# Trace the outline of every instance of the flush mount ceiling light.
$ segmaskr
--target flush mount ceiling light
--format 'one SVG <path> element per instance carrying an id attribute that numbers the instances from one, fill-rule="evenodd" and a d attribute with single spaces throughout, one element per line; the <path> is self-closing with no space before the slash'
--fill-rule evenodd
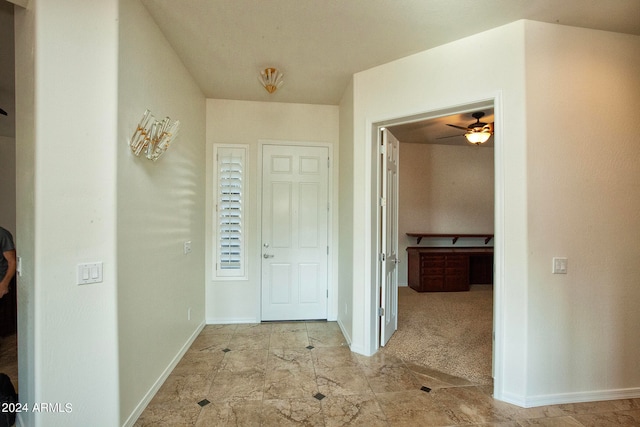
<path id="1" fill-rule="evenodd" d="M 472 117 L 476 119 L 476 122 L 466 127 L 459 126 L 451 124 L 447 124 L 448 126 L 468 131 L 464 135 L 468 142 L 475 145 L 479 145 L 486 142 L 490 137 L 493 133 L 493 123 L 488 123 L 480 122 L 480 118 L 481 118 L 486 114 L 483 112 L 476 112 L 472 114 Z"/>
<path id="2" fill-rule="evenodd" d="M 260 76 L 258 76 L 258 79 L 265 89 L 272 95 L 283 83 L 282 79 L 283 75 L 275 68 L 270 67 L 260 72 Z"/>

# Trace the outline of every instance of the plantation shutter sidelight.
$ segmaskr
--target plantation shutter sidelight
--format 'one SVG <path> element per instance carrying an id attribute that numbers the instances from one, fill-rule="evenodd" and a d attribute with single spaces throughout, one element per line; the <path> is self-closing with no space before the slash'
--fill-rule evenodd
<path id="1" fill-rule="evenodd" d="M 217 152 L 217 232 L 217 252 L 216 275 L 224 277 L 235 276 L 244 276 L 245 267 L 244 216 L 245 163 L 246 159 L 246 148 L 218 147 Z"/>

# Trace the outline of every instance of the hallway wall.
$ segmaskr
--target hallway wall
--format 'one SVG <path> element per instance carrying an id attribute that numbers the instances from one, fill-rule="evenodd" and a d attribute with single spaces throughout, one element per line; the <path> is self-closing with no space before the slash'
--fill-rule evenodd
<path id="1" fill-rule="evenodd" d="M 640 321 L 640 314 L 632 303 L 640 298 L 637 282 L 640 266 L 635 260 L 640 252 L 638 218 L 640 195 L 634 186 L 640 178 L 637 140 L 633 128 L 639 106 L 637 70 L 640 66 L 640 37 L 529 21 L 519 21 L 475 35 L 355 75 L 355 139 L 354 186 L 365 190 L 354 194 L 354 270 L 363 274 L 354 284 L 354 292 L 365 296 L 362 317 L 354 316 L 354 343 L 365 352 L 375 351 L 375 254 L 369 249 L 376 240 L 374 201 L 375 187 L 372 136 L 373 124 L 493 99 L 496 107 L 496 226 L 495 340 L 495 398 L 523 406 L 640 396 L 640 377 L 634 361 L 640 358 L 640 340 L 635 327 Z M 468 62 L 460 51 L 483 51 L 483 61 L 474 65 L 474 79 L 468 79 Z M 568 257 L 570 269 L 566 275 L 551 274 L 552 257 Z"/>
<path id="2" fill-rule="evenodd" d="M 640 36 L 636 36 L 531 22 L 526 23 L 527 88 L 527 184 L 529 263 L 528 321 L 529 325 L 528 350 L 527 403 L 537 405 L 560 401 L 640 396 L 640 371 L 636 368 L 640 355 L 639 312 L 640 198 L 640 153 L 637 135 L 637 113 L 640 109 Z M 552 257 L 568 257 L 568 274 L 551 274 Z"/>
<path id="3" fill-rule="evenodd" d="M 121 424 L 131 423 L 204 324 L 205 314 L 204 297 L 205 241 L 205 99 L 193 79 L 140 2 L 123 0 L 120 4 L 118 92 L 117 213 L 118 313 L 118 333 Z M 164 155 L 155 162 L 133 154 L 127 145 L 146 108 L 159 120 L 167 116 L 182 123 L 177 138 Z M 183 244 L 191 241 L 192 252 L 184 255 Z"/>
<path id="4" fill-rule="evenodd" d="M 330 299 L 328 316 L 331 321 L 336 319 L 337 284 L 338 186 L 338 106 L 207 99 L 207 165 L 207 224 L 206 309 L 207 323 L 260 322 L 260 299 L 261 237 L 259 233 L 260 214 L 257 210 L 260 195 L 259 156 L 259 140 L 295 141 L 300 142 L 318 141 L 333 144 L 334 167 L 333 171 L 332 206 L 334 230 L 330 238 L 331 262 L 334 266 L 333 273 L 329 278 Z M 213 266 L 213 234 L 211 225 L 214 206 L 212 199 L 213 191 L 213 143 L 248 144 L 248 203 L 246 210 L 248 214 L 245 220 L 248 252 L 248 280 L 214 280 L 212 272 Z"/>
<path id="5" fill-rule="evenodd" d="M 16 90 L 16 116 L 17 244 L 22 259 L 23 273 L 18 282 L 19 387 L 21 402 L 59 402 L 72 404 L 71 412 L 27 412 L 20 414 L 22 424 L 36 427 L 71 425 L 112 426 L 118 424 L 118 360 L 117 351 L 115 206 L 116 202 L 117 58 L 118 0 L 106 0 L 96 3 L 73 0 L 31 0 L 27 9 L 16 8 Z M 91 285 L 77 286 L 78 263 L 103 262 L 103 282 Z"/>
<path id="6" fill-rule="evenodd" d="M 353 282 L 354 271 L 353 266 L 353 238 L 354 186 L 353 168 L 354 160 L 353 126 L 354 100 L 353 79 L 351 79 L 343 96 L 339 108 L 339 133 L 340 143 L 339 150 L 340 154 L 339 185 L 339 241 L 338 290 L 338 321 L 347 340 L 351 345 L 353 332 L 354 300 L 358 295 L 354 295 Z"/>
<path id="7" fill-rule="evenodd" d="M 526 195 L 525 92 L 524 21 L 519 21 L 450 43 L 354 75 L 354 189 L 353 241 L 354 295 L 359 295 L 363 303 L 354 302 L 353 350 L 367 354 L 376 351 L 376 307 L 378 300 L 376 289 L 376 263 L 375 244 L 377 239 L 375 199 L 376 187 L 373 137 L 373 125 L 406 117 L 458 111 L 471 105 L 494 102 L 496 115 L 496 214 L 495 267 L 508 285 L 496 282 L 496 305 L 504 309 L 496 316 L 496 365 L 499 370 L 496 377 L 496 397 L 504 399 L 508 393 L 519 397 L 525 395 L 526 379 L 526 317 L 521 314 L 526 311 L 527 294 Z M 483 61 L 474 64 L 473 79 L 469 78 L 468 58 L 459 52 L 483 51 Z M 504 341 L 509 347 L 500 347 Z"/>

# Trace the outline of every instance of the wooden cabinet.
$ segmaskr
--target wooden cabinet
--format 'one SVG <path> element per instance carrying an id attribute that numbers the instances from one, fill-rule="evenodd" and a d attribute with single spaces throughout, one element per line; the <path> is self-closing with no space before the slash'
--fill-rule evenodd
<path id="1" fill-rule="evenodd" d="M 493 284 L 493 249 L 488 253 L 475 253 L 469 255 L 469 284 Z"/>
<path id="2" fill-rule="evenodd" d="M 470 283 L 492 283 L 493 257 L 493 248 L 442 248 L 408 247 L 408 283 L 410 287 L 419 292 L 437 292 L 468 291 Z M 490 277 L 491 281 L 486 282 Z"/>

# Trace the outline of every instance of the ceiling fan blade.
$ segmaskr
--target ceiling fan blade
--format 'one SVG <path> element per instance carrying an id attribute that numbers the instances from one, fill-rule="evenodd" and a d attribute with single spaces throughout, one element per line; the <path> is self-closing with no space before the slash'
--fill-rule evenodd
<path id="1" fill-rule="evenodd" d="M 447 124 L 447 126 L 453 127 L 459 129 L 467 131 L 469 131 L 469 128 L 455 125 L 451 124 Z"/>
<path id="2" fill-rule="evenodd" d="M 464 134 L 460 134 L 456 135 L 453 135 L 441 137 L 435 138 L 436 140 L 440 139 L 444 139 L 458 137 L 464 137 Z"/>
<path id="3" fill-rule="evenodd" d="M 0 114 L 7 116 L 8 115 L 6 111 L 0 108 Z"/>

